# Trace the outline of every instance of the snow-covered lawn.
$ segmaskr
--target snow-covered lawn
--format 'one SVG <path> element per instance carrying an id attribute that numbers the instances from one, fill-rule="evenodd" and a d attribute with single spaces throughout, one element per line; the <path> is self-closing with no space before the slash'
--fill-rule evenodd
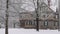
<path id="1" fill-rule="evenodd" d="M 34 29 L 19 29 L 15 28 L 17 29 L 9 29 L 9 34 L 60 34 L 60 32 L 57 30 L 39 30 L 39 32 L 38 32 Z M 5 34 L 5 29 L 0 29 L 0 34 Z"/>

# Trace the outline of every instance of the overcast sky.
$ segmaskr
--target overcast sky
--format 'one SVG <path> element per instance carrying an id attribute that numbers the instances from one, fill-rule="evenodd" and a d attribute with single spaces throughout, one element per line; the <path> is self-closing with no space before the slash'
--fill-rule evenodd
<path id="1" fill-rule="evenodd" d="M 56 11 L 56 7 L 58 7 L 58 0 L 51 0 L 51 10 L 52 8 L 55 12 Z"/>
<path id="2" fill-rule="evenodd" d="M 29 4 L 30 5 L 24 4 L 22 5 L 22 9 L 23 8 L 27 10 L 34 11 L 34 7 L 32 3 L 26 0 L 28 2 L 24 2 Z M 51 9 L 55 11 L 56 11 L 57 3 L 58 0 L 51 0 Z"/>

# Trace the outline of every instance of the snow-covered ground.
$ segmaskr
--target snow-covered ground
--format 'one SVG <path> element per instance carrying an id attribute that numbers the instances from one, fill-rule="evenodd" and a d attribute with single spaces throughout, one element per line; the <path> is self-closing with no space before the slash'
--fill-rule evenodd
<path id="1" fill-rule="evenodd" d="M 57 30 L 39 30 L 39 32 L 34 29 L 19 29 L 15 28 L 17 29 L 9 29 L 9 34 L 60 34 L 60 32 Z M 0 34 L 5 34 L 5 29 L 0 29 Z"/>

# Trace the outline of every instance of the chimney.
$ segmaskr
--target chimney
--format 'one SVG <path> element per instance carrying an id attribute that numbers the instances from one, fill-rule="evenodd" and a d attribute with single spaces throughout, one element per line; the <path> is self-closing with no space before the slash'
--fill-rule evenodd
<path id="1" fill-rule="evenodd" d="M 48 5 L 50 8 L 50 4 L 51 0 L 47 0 L 48 1 Z"/>

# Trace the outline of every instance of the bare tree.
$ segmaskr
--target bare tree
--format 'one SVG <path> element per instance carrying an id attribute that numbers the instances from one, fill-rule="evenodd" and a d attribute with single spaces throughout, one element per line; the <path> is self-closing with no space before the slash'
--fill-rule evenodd
<path id="1" fill-rule="evenodd" d="M 36 0 L 36 4 L 35 6 L 34 0 L 33 1 L 33 3 L 35 7 L 36 17 L 36 22 L 37 26 L 36 24 L 36 30 L 39 31 L 39 17 L 38 13 L 39 5 L 39 0 Z M 36 8 L 36 6 L 37 6 L 37 7 Z"/>

